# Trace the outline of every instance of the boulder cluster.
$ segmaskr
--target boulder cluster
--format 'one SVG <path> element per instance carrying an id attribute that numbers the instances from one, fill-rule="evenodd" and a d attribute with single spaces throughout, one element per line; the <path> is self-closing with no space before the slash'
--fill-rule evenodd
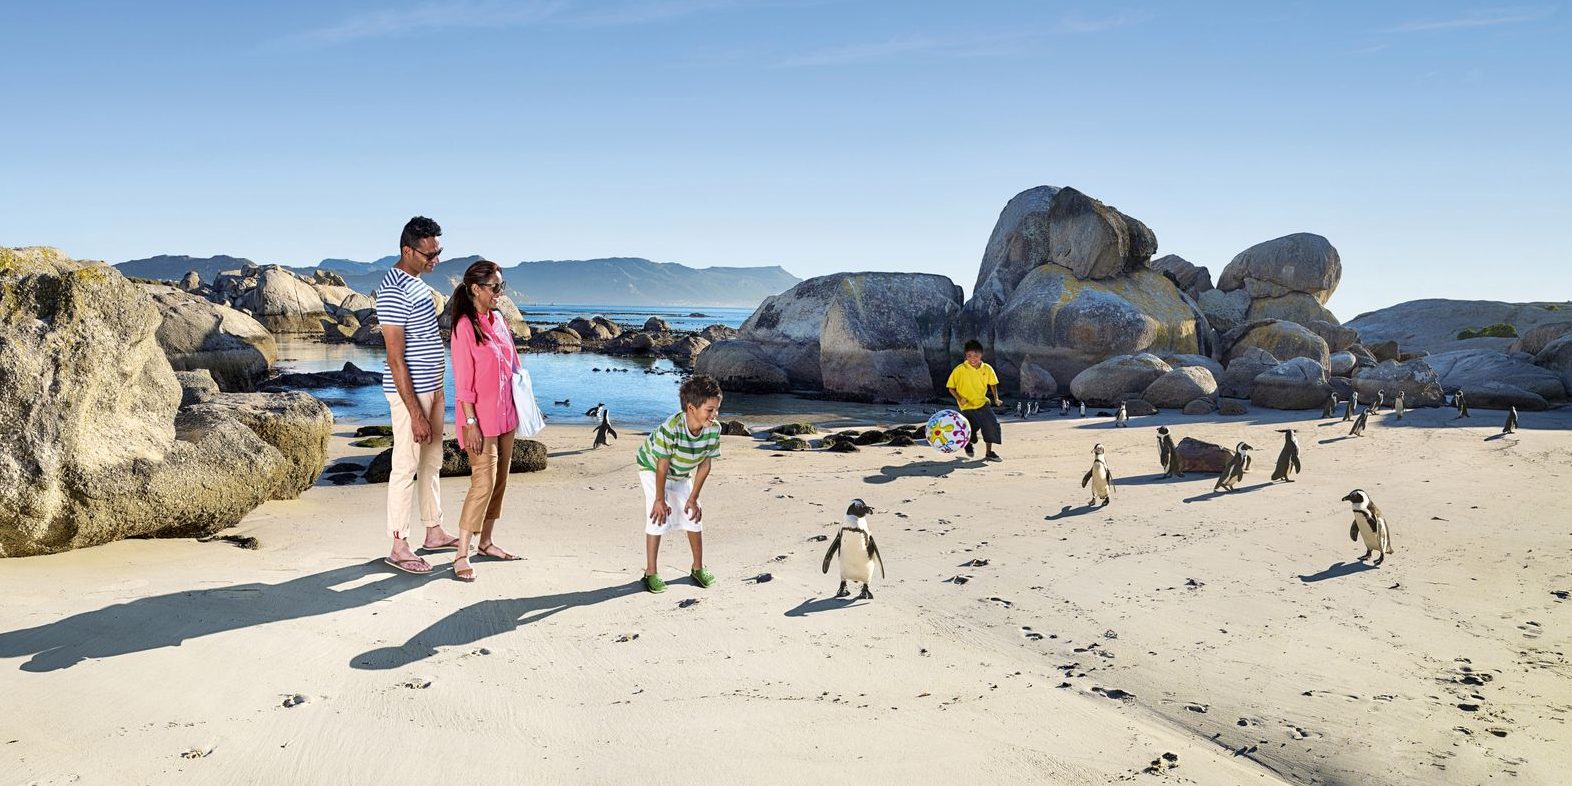
<path id="1" fill-rule="evenodd" d="M 322 467 L 333 417 L 325 405 L 304 393 L 224 393 L 209 370 L 177 371 L 166 348 L 183 345 L 190 356 L 245 354 L 243 349 L 206 344 L 176 327 L 232 318 L 168 293 L 168 306 L 103 263 L 78 262 L 50 248 L 0 249 L 0 412 L 6 412 L 7 427 L 0 431 L 0 557 L 44 554 L 136 536 L 187 536 L 208 534 L 232 525 L 265 499 L 292 498 L 314 483 Z M 177 321 L 160 314 L 181 311 Z"/>
<path id="2" fill-rule="evenodd" d="M 737 330 L 717 323 L 696 332 L 674 331 L 666 320 L 653 316 L 649 317 L 640 329 L 627 329 L 601 315 L 589 317 L 579 317 L 559 326 L 536 333 L 529 341 L 530 347 L 538 351 L 555 352 L 597 351 L 604 354 L 664 357 L 685 368 L 691 368 L 695 358 L 715 341 L 737 336 Z"/>

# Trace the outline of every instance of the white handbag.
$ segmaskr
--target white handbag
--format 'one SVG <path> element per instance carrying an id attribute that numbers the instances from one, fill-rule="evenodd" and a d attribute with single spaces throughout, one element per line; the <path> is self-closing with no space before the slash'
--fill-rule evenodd
<path id="1" fill-rule="evenodd" d="M 530 375 L 520 362 L 515 368 L 511 376 L 512 396 L 518 418 L 517 436 L 526 438 L 534 436 L 544 428 L 545 422 L 534 396 Z"/>

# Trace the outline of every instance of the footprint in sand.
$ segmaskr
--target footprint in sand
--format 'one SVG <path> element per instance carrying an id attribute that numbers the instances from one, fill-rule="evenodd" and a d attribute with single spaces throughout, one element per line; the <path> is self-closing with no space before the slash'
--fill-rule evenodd
<path id="1" fill-rule="evenodd" d="M 964 585 L 970 581 L 970 577 L 968 576 L 958 574 L 944 580 L 944 583 L 950 583 L 960 585 Z"/>
<path id="2" fill-rule="evenodd" d="M 1542 634 L 1542 630 L 1540 624 L 1534 621 L 1528 621 L 1516 627 L 1523 632 L 1524 638 L 1533 639 L 1539 638 Z"/>
<path id="3" fill-rule="evenodd" d="M 640 634 L 636 633 L 629 634 L 622 634 L 614 641 L 617 643 L 627 643 L 638 639 Z"/>
<path id="4" fill-rule="evenodd" d="M 295 694 L 285 698 L 282 703 L 282 707 L 290 708 L 308 703 L 309 699 L 305 696 L 301 694 Z"/>
<path id="5" fill-rule="evenodd" d="M 1323 735 L 1319 733 L 1309 731 L 1297 726 L 1289 725 L 1290 734 L 1294 739 L 1299 740 L 1317 738 L 1321 738 Z"/>
<path id="6" fill-rule="evenodd" d="M 977 568 L 989 565 L 989 559 L 974 558 L 964 565 L 965 566 Z"/>
<path id="7" fill-rule="evenodd" d="M 828 540 L 828 536 L 823 534 L 819 534 L 811 537 L 808 540 L 812 542 L 823 542 Z"/>
<path id="8" fill-rule="evenodd" d="M 402 687 L 413 689 L 427 689 L 432 685 L 432 681 L 416 677 L 399 684 Z"/>
<path id="9" fill-rule="evenodd" d="M 688 598 L 682 600 L 677 603 L 678 608 L 687 608 L 697 604 L 701 601 L 696 598 Z"/>
<path id="10" fill-rule="evenodd" d="M 1209 705 L 1190 703 L 1184 705 L 1184 709 L 1191 712 L 1202 714 L 1208 713 Z"/>
<path id="11" fill-rule="evenodd" d="M 1026 639 L 1033 641 L 1039 641 L 1044 639 L 1044 635 L 1034 631 L 1030 626 L 1024 626 L 1021 628 L 1022 634 Z"/>
<path id="12" fill-rule="evenodd" d="M 1121 689 L 1105 689 L 1101 687 L 1092 687 L 1092 692 L 1102 695 L 1110 699 L 1119 700 L 1133 700 L 1135 695 Z"/>
<path id="13" fill-rule="evenodd" d="M 1000 604 L 1003 607 L 1007 609 L 1013 608 L 1013 602 L 997 597 L 989 597 L 984 599 L 985 602 L 992 602 Z"/>

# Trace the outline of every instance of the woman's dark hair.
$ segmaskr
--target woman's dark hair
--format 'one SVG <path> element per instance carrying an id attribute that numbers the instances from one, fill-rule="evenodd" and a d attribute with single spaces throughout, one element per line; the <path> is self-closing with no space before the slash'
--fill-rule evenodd
<path id="1" fill-rule="evenodd" d="M 718 399 L 723 395 L 719 382 L 709 375 L 699 374 L 690 378 L 683 383 L 679 390 L 680 401 L 684 408 L 700 406 L 710 399 L 714 398 Z"/>
<path id="2" fill-rule="evenodd" d="M 442 231 L 438 223 L 431 219 L 423 216 L 415 216 L 408 221 L 401 232 L 400 247 L 406 247 L 415 248 L 420 241 L 426 238 L 441 236 Z"/>
<path id="3" fill-rule="evenodd" d="M 984 351 L 983 345 L 977 340 L 973 339 L 966 342 L 964 346 L 963 352 L 970 352 L 975 351 L 981 353 Z"/>
<path id="4" fill-rule="evenodd" d="M 478 343 L 485 343 L 490 337 L 482 330 L 480 318 L 470 292 L 471 285 L 485 285 L 492 276 L 500 273 L 500 268 L 496 263 L 482 259 L 470 264 L 464 274 L 462 281 L 456 286 L 451 300 L 452 306 L 453 327 L 457 327 L 460 318 L 468 317 Z"/>

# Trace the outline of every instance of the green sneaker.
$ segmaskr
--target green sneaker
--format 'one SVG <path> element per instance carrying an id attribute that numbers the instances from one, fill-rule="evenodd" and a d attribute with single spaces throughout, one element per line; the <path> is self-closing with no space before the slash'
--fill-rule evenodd
<path id="1" fill-rule="evenodd" d="M 705 567 L 691 571 L 690 575 L 697 584 L 702 588 L 708 588 L 714 584 L 716 580 L 715 576 Z"/>
<path id="2" fill-rule="evenodd" d="M 662 593 L 666 591 L 666 585 L 662 579 L 657 575 L 645 575 L 643 578 L 643 585 L 648 592 L 656 594 Z"/>

